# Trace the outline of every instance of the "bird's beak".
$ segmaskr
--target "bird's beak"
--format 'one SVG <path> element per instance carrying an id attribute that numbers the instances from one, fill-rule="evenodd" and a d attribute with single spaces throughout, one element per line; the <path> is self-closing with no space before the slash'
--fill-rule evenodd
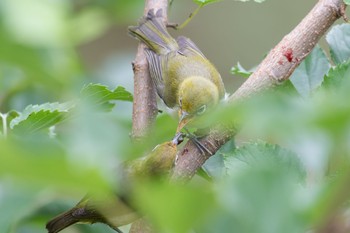
<path id="1" fill-rule="evenodd" d="M 177 146 L 178 145 L 183 142 L 184 138 L 184 134 L 182 132 L 178 132 L 172 140 L 172 142 L 171 140 L 172 144 Z"/>
<path id="2" fill-rule="evenodd" d="M 190 116 L 189 113 L 188 113 L 185 111 L 180 110 L 180 118 L 179 123 L 178 125 L 176 133 L 177 131 L 177 133 L 181 131 L 181 130 L 185 125 L 191 121 L 191 118 L 188 116 Z"/>

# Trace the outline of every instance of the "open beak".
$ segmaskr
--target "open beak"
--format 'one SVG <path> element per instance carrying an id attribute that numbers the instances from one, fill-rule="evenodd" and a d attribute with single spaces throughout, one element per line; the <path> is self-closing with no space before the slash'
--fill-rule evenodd
<path id="1" fill-rule="evenodd" d="M 180 118 L 179 123 L 177 129 L 176 133 L 177 131 L 177 133 L 181 131 L 181 130 L 185 125 L 191 121 L 191 117 L 190 117 L 189 113 L 188 113 L 184 111 L 180 110 Z"/>

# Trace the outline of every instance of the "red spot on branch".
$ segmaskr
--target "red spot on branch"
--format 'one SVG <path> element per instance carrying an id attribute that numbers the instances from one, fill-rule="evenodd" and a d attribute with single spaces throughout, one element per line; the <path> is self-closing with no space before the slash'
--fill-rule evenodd
<path id="1" fill-rule="evenodd" d="M 293 50 L 290 48 L 289 48 L 283 52 L 283 56 L 285 56 L 289 62 L 292 62 L 293 58 Z"/>
<path id="2" fill-rule="evenodd" d="M 182 152 L 183 153 L 180 155 L 184 155 L 188 153 L 188 149 L 186 147 Z"/>

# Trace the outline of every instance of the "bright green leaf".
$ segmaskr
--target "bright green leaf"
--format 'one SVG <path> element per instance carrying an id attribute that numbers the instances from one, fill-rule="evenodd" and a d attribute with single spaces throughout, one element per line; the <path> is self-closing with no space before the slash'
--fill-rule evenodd
<path id="1" fill-rule="evenodd" d="M 241 66 L 241 65 L 238 61 L 237 65 L 231 68 L 231 73 L 235 75 L 238 75 L 242 77 L 247 78 L 252 74 L 252 71 L 251 70 L 247 70 Z"/>
<path id="2" fill-rule="evenodd" d="M 47 103 L 40 105 L 30 105 L 24 109 L 24 111 L 19 113 L 19 116 L 15 118 L 10 122 L 10 126 L 12 130 L 20 131 L 23 133 L 29 134 L 37 132 L 41 130 L 47 129 L 52 126 L 53 126 L 63 120 L 64 117 L 70 109 L 74 107 L 74 105 L 72 102 L 62 103 L 63 104 L 57 103 Z"/>
<path id="3" fill-rule="evenodd" d="M 346 5 L 350 5 L 350 0 L 344 0 L 344 2 Z"/>
<path id="4" fill-rule="evenodd" d="M 113 108 L 115 104 L 110 101 L 113 101 L 117 100 L 126 101 L 132 101 L 133 99 L 132 95 L 130 92 L 126 91 L 124 87 L 119 86 L 112 91 L 107 88 L 109 87 L 99 84 L 89 84 L 85 86 L 84 86 L 81 92 L 82 99 L 88 102 L 88 103 L 101 108 L 107 111 L 109 111 Z"/>
<path id="5" fill-rule="evenodd" d="M 349 60 L 350 56 L 350 25 L 348 24 L 340 24 L 342 25 L 337 25 L 333 27 L 332 27 L 331 31 L 327 34 L 326 39 L 330 47 L 330 51 L 333 61 L 337 64 L 342 63 L 345 61 Z"/>
<path id="6" fill-rule="evenodd" d="M 323 50 L 317 45 L 313 50 L 299 66 L 294 72 L 290 79 L 293 84 L 297 90 L 303 97 L 307 97 L 317 88 L 321 85 L 324 76 L 328 71 L 330 67 L 330 64 Z"/>
<path id="7" fill-rule="evenodd" d="M 195 3 L 201 6 L 204 6 L 208 4 L 218 2 L 223 0 L 193 0 Z"/>
<path id="8" fill-rule="evenodd" d="M 264 2 L 266 0 L 254 0 L 255 2 L 260 3 Z M 251 0 L 249 0 L 237 0 L 235 1 L 247 2 Z"/>

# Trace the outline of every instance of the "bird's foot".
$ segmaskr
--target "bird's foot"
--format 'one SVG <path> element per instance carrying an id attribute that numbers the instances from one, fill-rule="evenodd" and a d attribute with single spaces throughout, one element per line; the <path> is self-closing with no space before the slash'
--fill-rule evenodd
<path id="1" fill-rule="evenodd" d="M 189 132 L 187 128 L 184 128 L 186 132 L 186 137 L 188 137 L 196 146 L 196 147 L 200 150 L 201 154 L 206 154 L 206 153 L 211 155 L 212 157 L 213 153 L 210 150 L 201 143 L 198 139 L 199 137 L 194 134 L 190 132 Z"/>

